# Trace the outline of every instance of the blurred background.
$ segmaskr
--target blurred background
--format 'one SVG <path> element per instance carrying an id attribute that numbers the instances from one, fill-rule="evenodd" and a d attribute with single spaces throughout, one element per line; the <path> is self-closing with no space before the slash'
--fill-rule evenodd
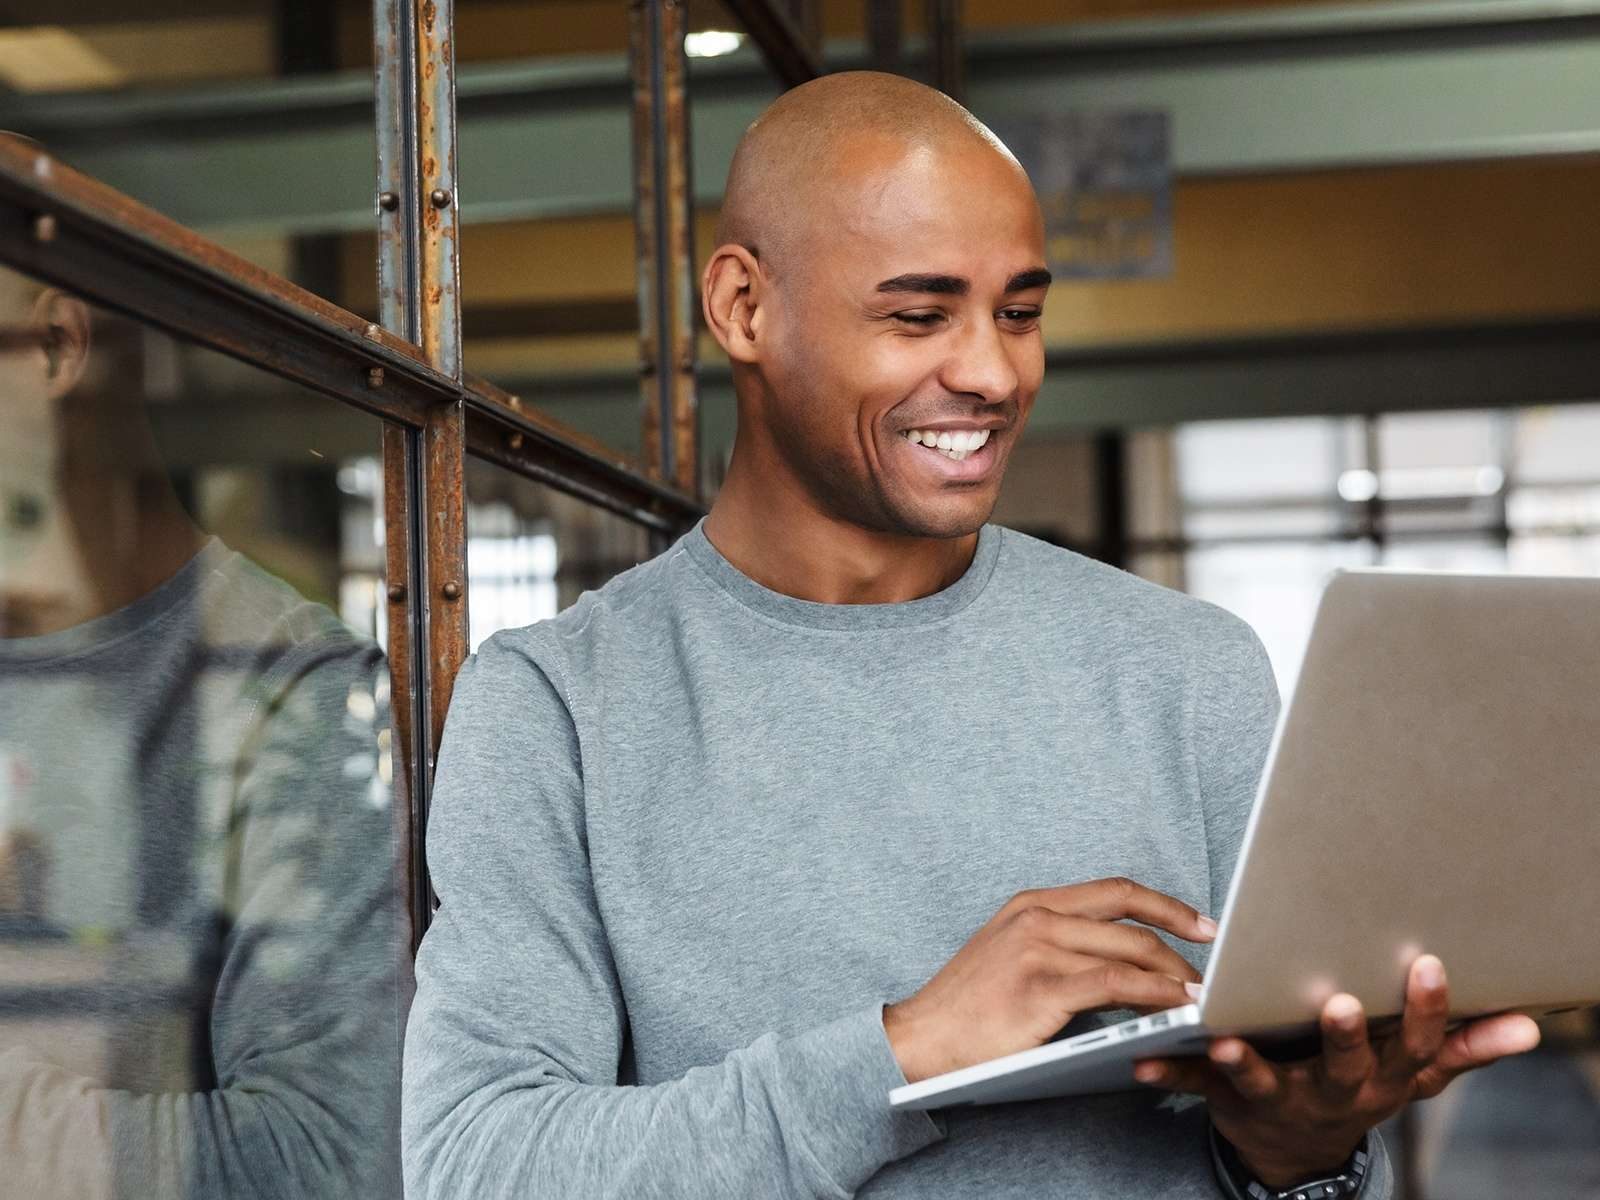
<path id="1" fill-rule="evenodd" d="M 1048 375 L 993 519 L 1223 605 L 1249 620 L 1264 640 L 1286 697 L 1295 681 L 1319 591 L 1335 568 L 1362 565 L 1600 575 L 1600 3 L 1464 0 L 1345 3 L 1220 0 L 828 0 L 807 11 L 829 68 L 873 65 L 939 80 L 1013 144 L 1045 196 L 1056 281 L 1045 310 Z M 373 6 L 334 0 L 68 0 L 48 5 L 0 0 L 0 127 L 34 138 L 59 158 L 271 271 L 373 321 L 379 316 L 374 211 Z M 624 0 L 455 0 L 462 328 L 465 368 L 622 453 L 641 452 L 638 269 Z M 259 371 L 107 314 L 97 351 L 142 400 L 176 490 L 197 523 L 385 647 L 383 477 L 374 422 Z M 1390 1131 L 1411 1200 L 1600 1195 L 1600 1058 L 1588 1017 L 1552 1022 L 1545 1050 L 1463 1084 Z M 471 647 L 496 629 L 544 618 L 652 552 L 640 527 L 482 459 L 468 460 L 466 482 Z M 730 154 L 741 131 L 782 86 L 734 13 L 711 0 L 690 0 L 688 50 L 694 249 L 703 262 Z M 724 471 L 735 425 L 727 365 L 699 334 L 699 488 L 708 504 Z"/>

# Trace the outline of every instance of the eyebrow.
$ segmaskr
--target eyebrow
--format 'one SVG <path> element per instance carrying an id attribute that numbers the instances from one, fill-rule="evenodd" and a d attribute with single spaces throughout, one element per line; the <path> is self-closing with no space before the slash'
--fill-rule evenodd
<path id="1" fill-rule="evenodd" d="M 881 293 L 903 293 L 965 295 L 970 291 L 970 281 L 963 277 L 944 274 L 913 274 L 899 275 L 879 282 L 876 290 Z M 1048 269 L 1038 267 L 1019 272 L 1008 279 L 1004 291 L 1010 293 L 1049 286 L 1053 277 Z"/>

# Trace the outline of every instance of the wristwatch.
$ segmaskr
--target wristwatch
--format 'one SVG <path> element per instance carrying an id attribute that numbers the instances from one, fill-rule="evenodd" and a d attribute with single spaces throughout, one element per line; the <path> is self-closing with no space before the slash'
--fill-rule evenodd
<path id="1" fill-rule="evenodd" d="M 1362 1189 L 1371 1159 L 1372 1136 L 1370 1130 L 1348 1160 L 1335 1172 L 1325 1177 L 1284 1188 L 1269 1187 L 1253 1177 L 1240 1160 L 1237 1151 L 1212 1125 L 1207 1124 L 1212 1164 L 1218 1183 L 1228 1200 L 1343 1200 L 1358 1196 Z"/>

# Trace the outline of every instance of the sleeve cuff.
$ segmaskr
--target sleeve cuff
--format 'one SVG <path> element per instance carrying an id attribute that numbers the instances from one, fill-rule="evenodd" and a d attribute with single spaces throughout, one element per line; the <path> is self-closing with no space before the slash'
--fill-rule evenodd
<path id="1" fill-rule="evenodd" d="M 878 1170 L 947 1136 L 945 1119 L 925 1111 L 896 1111 L 889 1106 L 889 1092 L 908 1083 L 893 1053 L 882 1021 L 882 1002 L 781 1042 L 776 1047 L 786 1106 L 796 1118 L 797 1140 L 822 1180 L 842 1200 L 851 1196 Z"/>

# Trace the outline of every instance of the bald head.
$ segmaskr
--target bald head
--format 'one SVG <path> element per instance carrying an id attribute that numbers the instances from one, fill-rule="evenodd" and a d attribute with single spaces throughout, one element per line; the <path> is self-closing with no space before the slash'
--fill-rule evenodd
<path id="1" fill-rule="evenodd" d="M 744 133 L 733 156 L 716 234 L 718 244 L 739 244 L 751 249 L 775 276 L 803 257 L 794 252 L 825 233 L 839 204 L 849 205 L 854 195 L 908 155 L 918 151 L 943 157 L 974 153 L 1002 160 L 1026 188 L 1026 175 L 1004 144 L 966 109 L 943 93 L 907 78 L 879 72 L 855 71 L 823 76 L 784 93 Z"/>

